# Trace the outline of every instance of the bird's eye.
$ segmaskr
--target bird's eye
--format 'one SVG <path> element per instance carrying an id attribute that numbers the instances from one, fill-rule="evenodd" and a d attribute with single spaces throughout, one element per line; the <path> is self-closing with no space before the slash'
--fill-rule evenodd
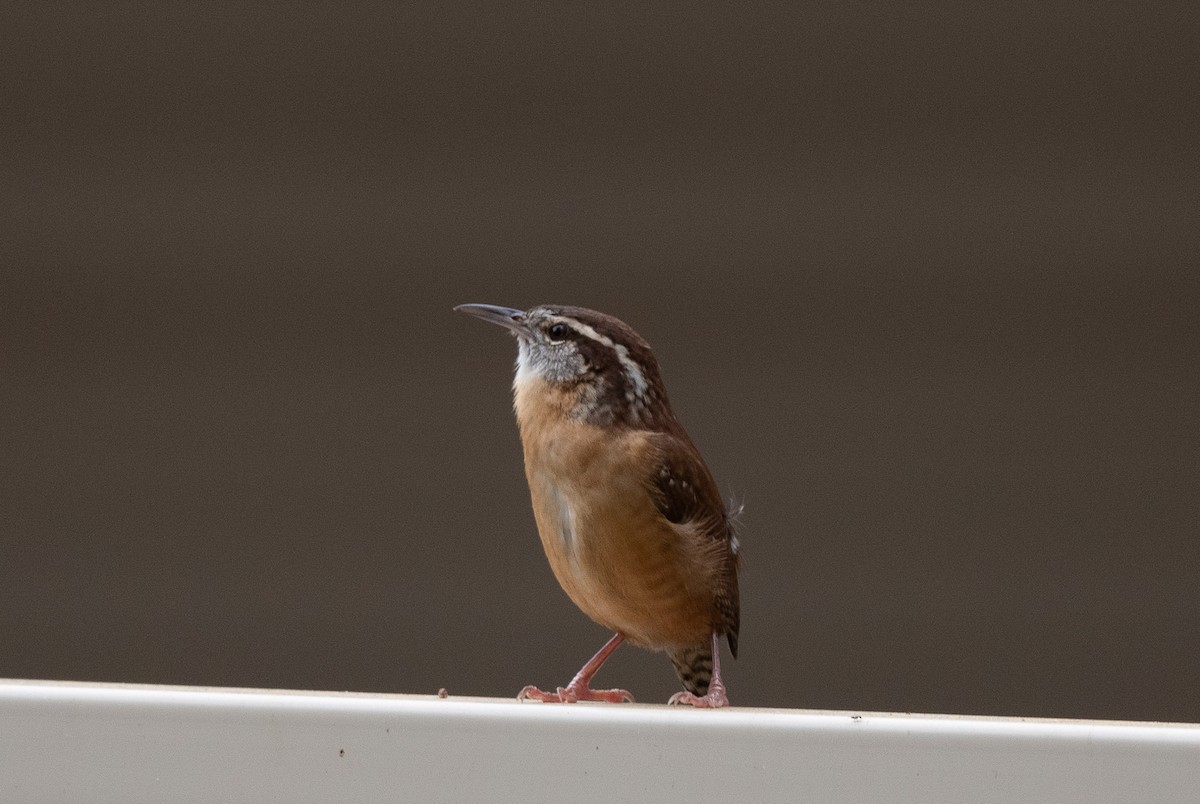
<path id="1" fill-rule="evenodd" d="M 566 340 L 570 332 L 570 327 L 563 323 L 556 323 L 547 330 L 547 334 L 552 342 L 560 342 Z"/>

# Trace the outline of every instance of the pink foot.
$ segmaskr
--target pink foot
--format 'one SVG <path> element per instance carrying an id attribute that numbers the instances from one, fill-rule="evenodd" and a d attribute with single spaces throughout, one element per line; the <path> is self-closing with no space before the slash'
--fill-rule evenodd
<path id="1" fill-rule="evenodd" d="M 718 708 L 725 707 L 730 705 L 724 686 L 714 680 L 705 696 L 699 696 L 687 691 L 677 693 L 669 699 L 668 705 L 690 705 L 697 708 Z"/>
<path id="2" fill-rule="evenodd" d="M 598 701 L 612 703 L 635 702 L 631 692 L 622 689 L 594 690 L 586 686 L 572 684 L 565 687 L 559 687 L 556 692 L 545 692 L 532 685 L 524 687 L 517 696 L 520 701 L 531 700 L 546 703 L 573 703 L 581 701 Z"/>
<path id="3" fill-rule="evenodd" d="M 702 696 L 698 696 L 688 691 L 678 692 L 668 700 L 668 705 L 690 705 L 697 708 L 722 708 L 730 705 L 720 671 L 720 656 L 719 633 L 714 629 L 711 635 L 712 672 L 707 693 Z"/>
<path id="4" fill-rule="evenodd" d="M 532 685 L 528 686 L 521 690 L 517 697 L 519 701 L 532 700 L 547 703 L 572 703 L 580 701 L 599 701 L 612 703 L 635 702 L 632 694 L 623 689 L 596 690 L 590 689 L 590 681 L 609 656 L 624 640 L 623 634 L 617 633 L 589 660 L 566 687 L 558 687 L 556 693 L 544 692 Z"/>

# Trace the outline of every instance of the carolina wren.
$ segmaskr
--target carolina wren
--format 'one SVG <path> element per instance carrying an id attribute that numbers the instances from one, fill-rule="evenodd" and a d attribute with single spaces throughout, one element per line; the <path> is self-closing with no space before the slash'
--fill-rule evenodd
<path id="1" fill-rule="evenodd" d="M 592 690 L 589 683 L 602 664 L 623 641 L 668 654 L 686 690 L 673 696 L 668 703 L 710 708 L 729 704 L 720 672 L 719 640 L 724 635 L 735 658 L 739 625 L 738 546 L 732 517 L 705 462 L 673 412 L 654 357 L 647 343 L 623 321 L 580 307 L 544 305 L 525 311 L 483 304 L 466 304 L 454 308 L 509 329 L 519 343 L 513 398 L 534 514 L 542 544 L 555 577 L 572 601 L 591 619 L 616 633 L 567 685 L 549 693 L 528 685 L 517 697 L 546 702 L 633 701 L 625 689 Z"/>

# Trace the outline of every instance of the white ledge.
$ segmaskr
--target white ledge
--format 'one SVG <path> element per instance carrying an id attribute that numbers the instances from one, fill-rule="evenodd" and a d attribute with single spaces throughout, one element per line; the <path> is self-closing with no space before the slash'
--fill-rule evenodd
<path id="1" fill-rule="evenodd" d="M 0 680 L 0 801 L 625 801 L 1016 802 L 1195 802 L 1200 788 L 1200 725 L 1105 722 L 733 708 L 702 712 L 656 705 L 553 705 L 473 698 Z"/>

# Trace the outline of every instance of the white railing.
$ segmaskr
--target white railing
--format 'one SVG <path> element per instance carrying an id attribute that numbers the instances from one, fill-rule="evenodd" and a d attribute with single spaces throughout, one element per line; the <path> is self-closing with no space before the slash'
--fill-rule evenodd
<path id="1" fill-rule="evenodd" d="M 1040 720 L 735 708 L 711 712 L 638 705 L 544 705 L 492 699 L 0 680 L 0 802 L 464 801 L 564 802 L 575 801 L 731 802 L 736 801 L 871 802 L 1200 802 L 1200 725 Z"/>

